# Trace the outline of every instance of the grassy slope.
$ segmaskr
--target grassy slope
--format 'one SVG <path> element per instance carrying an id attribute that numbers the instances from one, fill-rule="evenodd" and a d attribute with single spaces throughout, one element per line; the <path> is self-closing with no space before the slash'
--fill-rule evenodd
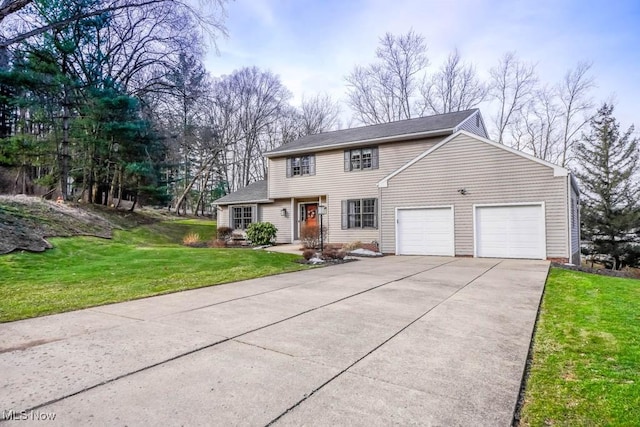
<path id="1" fill-rule="evenodd" d="M 525 404 L 522 413 L 521 425 L 547 425 L 580 426 L 618 425 L 625 426 L 638 425 L 640 418 L 640 280 L 614 278 L 558 269 L 553 269 L 548 280 L 535 340 L 532 370 L 527 385 Z"/>
<path id="2" fill-rule="evenodd" d="M 26 318 L 137 298 L 301 269 L 302 265 L 291 262 L 297 256 L 242 249 L 187 248 L 175 243 L 189 232 L 197 232 L 203 240 L 208 240 L 215 232 L 215 223 L 209 221 L 182 220 L 147 225 L 130 231 L 116 231 L 113 240 L 89 237 L 55 238 L 51 240 L 55 248 L 39 254 L 20 252 L 0 256 L 0 322 Z"/>

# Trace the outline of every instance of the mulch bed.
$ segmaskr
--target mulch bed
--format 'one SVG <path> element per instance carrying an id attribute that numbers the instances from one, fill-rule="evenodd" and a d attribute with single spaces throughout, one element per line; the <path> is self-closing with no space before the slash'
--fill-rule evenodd
<path id="1" fill-rule="evenodd" d="M 601 268 L 591 268 L 582 266 L 578 266 L 554 262 L 552 265 L 553 267 L 576 271 L 613 277 L 640 279 L 637 272 L 635 274 L 631 271 L 627 271 L 613 270 Z"/>

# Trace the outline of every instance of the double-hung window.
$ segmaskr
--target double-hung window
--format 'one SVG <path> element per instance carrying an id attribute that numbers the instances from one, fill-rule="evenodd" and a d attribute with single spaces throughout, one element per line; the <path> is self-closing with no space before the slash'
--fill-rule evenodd
<path id="1" fill-rule="evenodd" d="M 244 230 L 254 221 L 255 206 L 232 206 L 231 209 L 231 225 L 233 229 Z"/>
<path id="2" fill-rule="evenodd" d="M 354 199 L 342 201 L 342 229 L 359 228 L 377 228 L 377 198 L 370 198 L 368 199 Z"/>
<path id="3" fill-rule="evenodd" d="M 306 176 L 311 175 L 315 175 L 315 155 L 311 154 L 312 155 L 308 155 L 292 157 L 287 158 L 287 177 Z"/>
<path id="4" fill-rule="evenodd" d="M 378 147 L 367 147 L 365 148 L 359 148 L 344 151 L 344 166 L 345 172 L 352 171 L 378 169 Z"/>

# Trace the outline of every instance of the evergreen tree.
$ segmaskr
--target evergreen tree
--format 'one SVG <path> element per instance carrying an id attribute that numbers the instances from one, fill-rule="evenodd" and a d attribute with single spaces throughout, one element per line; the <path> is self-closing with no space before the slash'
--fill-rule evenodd
<path id="1" fill-rule="evenodd" d="M 624 134 L 620 134 L 619 125 L 613 115 L 613 106 L 604 104 L 590 123 L 591 128 L 589 135 L 583 135 L 582 141 L 578 144 L 576 157 L 582 170 L 577 175 L 581 182 L 583 191 L 582 215 L 584 236 L 591 239 L 595 253 L 610 255 L 613 260 L 613 269 L 621 269 L 623 260 L 629 262 L 634 243 L 638 243 L 638 234 L 640 230 L 640 185 L 638 181 L 637 171 L 639 157 L 638 140 L 631 137 L 634 127 L 630 127 Z"/>

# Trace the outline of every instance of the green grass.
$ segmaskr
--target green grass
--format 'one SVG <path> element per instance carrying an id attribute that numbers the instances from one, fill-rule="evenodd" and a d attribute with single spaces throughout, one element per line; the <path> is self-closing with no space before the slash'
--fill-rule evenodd
<path id="1" fill-rule="evenodd" d="M 39 254 L 20 252 L 0 256 L 0 322 L 10 321 L 172 292 L 302 269 L 303 265 L 292 262 L 298 256 L 245 249 L 188 248 L 178 244 L 187 233 L 197 232 L 204 241 L 215 235 L 215 223 L 211 221 L 182 220 L 153 224 L 128 231 L 117 231 L 112 240 L 89 237 L 52 238 L 54 249 Z"/>
<path id="2" fill-rule="evenodd" d="M 640 280 L 614 278 L 552 268 L 547 284 L 534 344 L 533 361 L 522 412 L 521 425 L 546 426 L 627 426 L 638 425 L 640 418 Z"/>

